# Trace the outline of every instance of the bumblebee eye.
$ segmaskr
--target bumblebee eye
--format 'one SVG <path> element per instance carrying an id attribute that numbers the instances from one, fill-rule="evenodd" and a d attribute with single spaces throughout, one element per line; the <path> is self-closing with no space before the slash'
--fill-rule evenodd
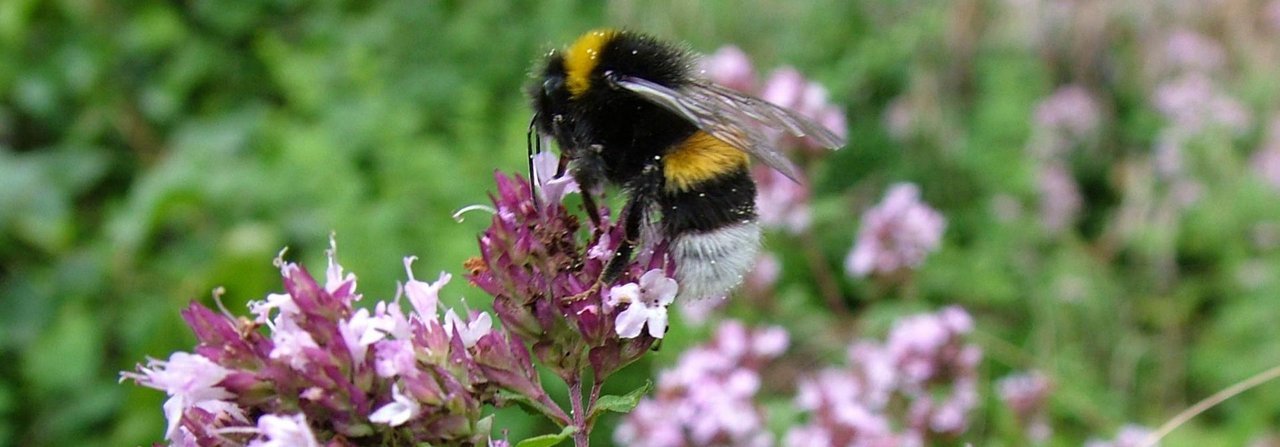
<path id="1" fill-rule="evenodd" d="M 563 89 L 564 85 L 564 78 L 559 76 L 554 76 L 552 77 L 548 77 L 543 83 L 543 94 L 547 96 L 553 96 L 556 91 Z"/>

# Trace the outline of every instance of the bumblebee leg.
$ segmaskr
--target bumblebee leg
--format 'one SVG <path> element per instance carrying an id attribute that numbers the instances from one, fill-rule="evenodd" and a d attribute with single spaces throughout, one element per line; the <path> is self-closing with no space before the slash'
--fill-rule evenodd
<path id="1" fill-rule="evenodd" d="M 617 280 L 626 264 L 630 261 L 640 232 L 640 226 L 644 219 L 645 201 L 637 192 L 625 207 L 622 217 L 624 228 L 624 237 L 605 269 L 602 279 L 605 284 L 610 284 Z"/>
<path id="2" fill-rule="evenodd" d="M 567 166 L 574 177 L 579 186 L 584 208 L 596 232 L 601 231 L 602 223 L 596 199 L 596 194 L 603 194 L 602 186 L 605 181 L 605 165 L 602 157 L 603 147 L 598 144 L 586 145 L 586 149 L 576 153 L 571 157 L 566 157 L 566 160 L 572 159 L 573 166 Z"/>
<path id="3" fill-rule="evenodd" d="M 583 206 L 593 226 L 593 231 L 600 231 L 602 224 L 598 206 L 593 195 L 584 189 L 581 194 Z"/>

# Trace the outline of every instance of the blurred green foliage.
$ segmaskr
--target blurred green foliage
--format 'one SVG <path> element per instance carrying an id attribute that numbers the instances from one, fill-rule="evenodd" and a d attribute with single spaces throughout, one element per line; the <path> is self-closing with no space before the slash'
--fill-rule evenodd
<path id="1" fill-rule="evenodd" d="M 946 243 L 905 286 L 839 277 L 857 328 L 825 311 L 804 256 L 784 233 L 769 236 L 785 265 L 775 308 L 767 312 L 735 302 L 727 312 L 738 318 L 788 326 L 801 350 L 837 357 L 856 333 L 881 333 L 894 316 L 956 302 L 976 314 L 989 383 L 1013 370 L 1041 369 L 1056 382 L 1051 411 L 1056 445 L 1075 444 L 1131 421 L 1155 426 L 1188 404 L 1280 361 L 1280 325 L 1275 324 L 1280 278 L 1280 195 L 1248 172 L 1248 161 L 1277 102 L 1276 40 L 1257 24 L 1240 25 L 1231 8 L 1198 17 L 1083 2 L 1104 11 L 1101 35 L 1090 32 L 1083 14 L 1066 19 L 1068 32 L 1028 38 L 1044 19 L 1011 16 L 1005 2 L 957 1 L 860 2 L 755 0 L 746 2 L 400 1 L 377 2 L 9 0 L 0 3 L 0 294 L 0 445 L 135 445 L 157 441 L 163 432 L 162 392 L 117 383 L 117 374 L 148 356 L 163 357 L 194 342 L 176 313 L 188 300 L 210 300 L 211 289 L 225 287 L 228 308 L 281 288 L 270 261 L 280 248 L 316 267 L 330 232 L 337 233 L 343 266 L 359 274 L 364 293 L 390 297 L 403 273 L 401 256 L 418 255 L 418 272 L 459 271 L 486 219 L 453 222 L 454 209 L 485 201 L 493 169 L 522 172 L 528 108 L 521 90 L 538 55 L 592 27 L 622 26 L 680 40 L 705 53 L 730 42 L 744 48 L 760 68 L 791 64 L 827 86 L 849 115 L 851 145 L 814 168 L 815 243 L 821 260 L 837 271 L 856 230 L 855 217 L 895 181 L 913 181 L 948 220 Z M 1207 133 L 1186 144 L 1185 165 L 1201 187 L 1198 201 L 1156 220 L 1172 186 L 1145 171 L 1166 121 L 1150 103 L 1155 79 L 1146 63 L 1153 35 L 1179 27 L 1199 28 L 1224 39 L 1232 55 L 1224 83 L 1257 118 L 1246 134 Z M 1060 85 L 1078 83 L 1101 95 L 1104 113 L 1098 136 L 1070 157 L 1070 171 L 1082 186 L 1084 207 L 1078 223 L 1061 233 L 1047 232 L 1038 221 L 1037 160 L 1030 149 L 1036 105 Z M 1280 387 L 1270 385 L 1231 400 L 1176 434 L 1167 445 L 1240 444 L 1280 423 Z M 629 370 L 605 392 L 625 392 L 706 336 L 703 327 L 676 324 L 661 352 Z M 968 440 L 978 445 L 1015 445 L 1021 439 L 991 396 Z M 906 139 L 893 137 L 884 119 L 894 101 L 912 104 L 916 131 Z M 497 423 L 516 439 L 550 430 L 518 412 L 503 412 Z M 484 307 L 485 296 L 457 281 L 444 295 Z M 593 439 L 609 442 L 609 420 Z M 1131 222 L 1124 210 L 1141 206 L 1139 219 Z M 1259 2 L 1225 1 L 1255 10 Z"/>

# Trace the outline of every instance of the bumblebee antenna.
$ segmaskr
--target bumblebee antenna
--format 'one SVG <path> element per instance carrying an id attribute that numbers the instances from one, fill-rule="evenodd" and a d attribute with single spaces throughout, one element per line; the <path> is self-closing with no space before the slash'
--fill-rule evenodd
<path id="1" fill-rule="evenodd" d="M 537 186 L 534 177 L 534 155 L 541 152 L 541 138 L 535 135 L 535 127 L 539 114 L 535 113 L 531 120 L 526 134 L 527 152 L 528 182 L 529 181 L 532 198 L 534 203 L 535 209 L 540 209 L 537 193 L 533 191 Z"/>

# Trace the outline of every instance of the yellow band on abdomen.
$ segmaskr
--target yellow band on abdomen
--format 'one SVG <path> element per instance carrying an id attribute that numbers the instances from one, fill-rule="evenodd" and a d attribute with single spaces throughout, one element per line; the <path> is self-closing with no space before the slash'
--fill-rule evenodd
<path id="1" fill-rule="evenodd" d="M 664 156 L 663 162 L 665 181 L 665 189 L 669 191 L 680 191 L 687 190 L 696 185 L 733 172 L 748 164 L 748 154 L 702 131 L 697 131 Z"/>

